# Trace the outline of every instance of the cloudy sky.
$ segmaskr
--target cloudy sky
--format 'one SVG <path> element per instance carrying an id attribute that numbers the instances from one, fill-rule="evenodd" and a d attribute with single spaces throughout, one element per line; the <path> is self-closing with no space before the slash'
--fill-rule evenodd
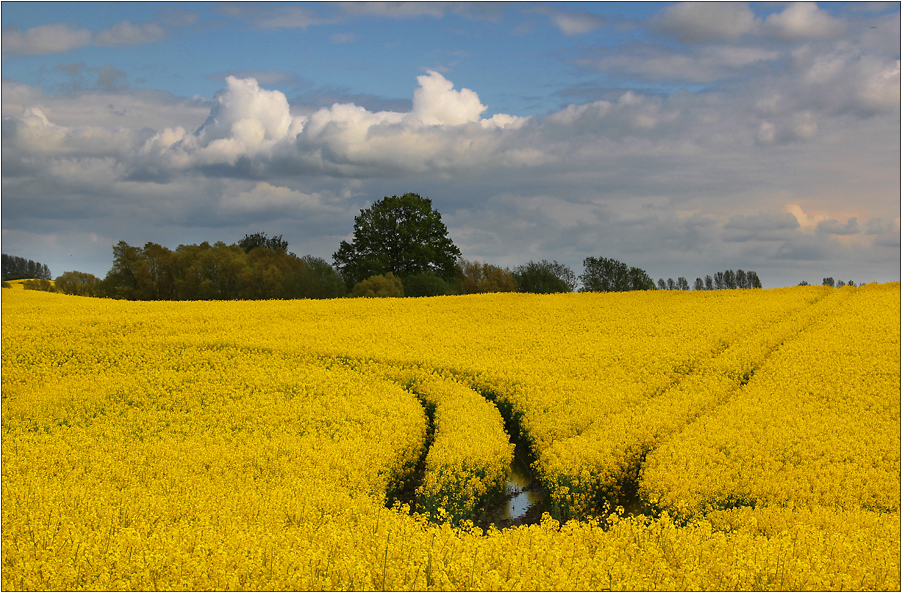
<path id="1" fill-rule="evenodd" d="M 235 242 L 251 231 L 283 235 L 293 252 L 331 258 L 341 240 L 350 238 L 355 214 L 384 196 L 414 191 L 432 199 L 464 257 L 512 267 L 532 259 L 558 260 L 581 274 L 586 256 L 606 256 L 644 269 L 654 278 L 701 277 L 726 268 L 755 270 L 767 288 L 819 281 L 827 276 L 859 282 L 900 280 L 900 3 L 336 3 L 2 3 L 2 251 L 48 264 L 54 276 L 75 269 L 103 277 L 111 266 L 113 243 L 178 245 L 208 241 Z"/>

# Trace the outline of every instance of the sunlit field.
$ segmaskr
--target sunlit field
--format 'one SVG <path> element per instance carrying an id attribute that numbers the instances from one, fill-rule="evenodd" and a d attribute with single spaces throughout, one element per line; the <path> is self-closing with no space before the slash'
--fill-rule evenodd
<path id="1" fill-rule="evenodd" d="M 2 589 L 8 590 L 900 590 L 900 284 L 834 288 L 812 286 L 770 290 L 674 291 L 556 295 L 500 294 L 427 298 L 233 302 L 124 302 L 12 289 L 2 290 Z M 503 490 L 516 443 L 523 449 L 546 492 L 547 513 L 539 523 L 508 528 L 482 527 L 478 520 Z M 412 505 L 394 503 L 406 491 Z"/>

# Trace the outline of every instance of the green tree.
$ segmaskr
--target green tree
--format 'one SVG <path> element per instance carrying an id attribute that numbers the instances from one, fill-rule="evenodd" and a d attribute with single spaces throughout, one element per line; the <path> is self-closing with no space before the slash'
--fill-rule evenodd
<path id="1" fill-rule="evenodd" d="M 144 263 L 140 247 L 131 246 L 124 241 L 119 241 L 113 248 L 113 264 L 103 282 L 105 295 L 113 298 L 133 300 L 139 298 L 139 279 L 142 273 L 141 269 Z"/>
<path id="2" fill-rule="evenodd" d="M 9 280 L 32 279 L 43 279 L 48 280 L 52 279 L 49 267 L 45 264 L 43 264 L 17 256 L 13 256 L 6 254 L 2 254 L 2 280 Z"/>
<path id="3" fill-rule="evenodd" d="M 460 259 L 455 266 L 463 294 L 507 292 L 517 291 L 517 283 L 513 274 L 507 268 L 503 269 L 497 266 L 483 262 Z"/>
<path id="4" fill-rule="evenodd" d="M 628 271 L 628 277 L 630 285 L 630 290 L 655 290 L 656 288 L 655 282 L 652 279 L 645 271 L 637 267 L 631 267 Z"/>
<path id="5" fill-rule="evenodd" d="M 604 292 L 642 290 L 654 290 L 656 285 L 646 272 L 636 267 L 629 267 L 624 263 L 614 259 L 602 257 L 598 258 L 589 257 L 584 260 L 584 272 L 580 277 L 583 291 Z"/>
<path id="6" fill-rule="evenodd" d="M 87 296 L 91 297 L 98 296 L 98 286 L 101 280 L 92 274 L 76 271 L 67 271 L 55 279 L 54 284 L 58 292 L 70 295 Z"/>
<path id="7" fill-rule="evenodd" d="M 52 283 L 46 279 L 41 278 L 39 279 L 28 279 L 23 282 L 23 290 L 33 290 L 51 292 L 56 292 L 56 291 Z"/>
<path id="8" fill-rule="evenodd" d="M 246 234 L 244 238 L 237 243 L 242 248 L 245 253 L 249 253 L 254 249 L 258 247 L 263 247 L 268 248 L 274 251 L 288 252 L 288 241 L 282 240 L 282 234 L 269 238 L 265 232 L 259 232 L 252 234 Z"/>
<path id="9" fill-rule="evenodd" d="M 322 258 L 308 255 L 301 258 L 307 266 L 297 269 L 285 282 L 289 287 L 289 293 L 298 298 L 317 299 L 323 299 L 343 297 L 347 292 L 345 284 L 332 266 Z"/>
<path id="10" fill-rule="evenodd" d="M 259 247 L 248 253 L 246 257 L 251 270 L 246 270 L 246 285 L 250 290 L 249 299 L 282 299 L 298 297 L 299 288 L 297 283 L 292 284 L 291 279 L 302 269 L 307 267 L 304 261 L 292 254 L 263 247 Z"/>
<path id="11" fill-rule="evenodd" d="M 426 297 L 448 295 L 453 292 L 453 287 L 447 282 L 431 272 L 422 272 L 405 277 L 402 281 L 405 296 L 410 297 Z"/>
<path id="12" fill-rule="evenodd" d="M 383 275 L 374 275 L 356 284 L 352 291 L 352 297 L 404 297 L 404 292 L 402 282 L 390 272 Z"/>
<path id="13" fill-rule="evenodd" d="M 555 261 L 549 262 L 545 260 L 535 262 L 531 260 L 527 263 L 516 267 L 513 274 L 519 292 L 537 293 L 544 294 L 553 293 L 572 292 L 576 285 L 576 278 L 570 268 Z"/>
<path id="14" fill-rule="evenodd" d="M 383 275 L 390 272 L 395 276 L 402 277 L 425 272 L 432 272 L 444 280 L 453 281 L 455 277 L 455 261 L 460 255 L 460 251 L 451 240 L 439 213 L 433 208 L 431 200 L 412 193 L 407 193 L 400 197 L 396 196 L 386 197 L 367 209 L 363 209 L 355 219 L 353 238 L 351 242 L 342 241 L 338 251 L 333 254 L 334 264 L 349 287 L 375 275 Z"/>
<path id="15" fill-rule="evenodd" d="M 165 247 L 149 241 L 139 253 L 143 261 L 137 266 L 137 298 L 143 300 L 171 300 L 174 294 L 173 278 L 171 265 L 172 251 Z"/>

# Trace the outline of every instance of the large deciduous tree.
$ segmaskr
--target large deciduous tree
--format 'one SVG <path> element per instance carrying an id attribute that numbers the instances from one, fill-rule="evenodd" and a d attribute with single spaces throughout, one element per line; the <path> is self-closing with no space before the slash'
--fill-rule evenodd
<path id="1" fill-rule="evenodd" d="M 584 260 L 584 272 L 580 277 L 582 285 L 582 291 L 603 292 L 643 290 L 654 290 L 656 285 L 646 272 L 636 267 L 629 267 L 624 263 L 614 259 L 602 257 L 598 258 L 589 257 Z"/>
<path id="2" fill-rule="evenodd" d="M 571 269 L 564 264 L 560 264 L 556 261 L 550 262 L 546 260 L 535 262 L 531 260 L 527 263 L 516 267 L 513 274 L 519 292 L 547 294 L 572 292 L 576 286 L 576 277 Z"/>
<path id="3" fill-rule="evenodd" d="M 333 254 L 335 264 L 349 288 L 365 279 L 390 272 L 401 278 L 416 274 L 430 272 L 449 282 L 455 280 L 455 263 L 461 253 L 451 240 L 439 213 L 432 206 L 431 200 L 412 193 L 407 193 L 400 197 L 396 196 L 386 197 L 361 212 L 355 219 L 353 238 L 351 242 L 342 241 L 338 251 Z"/>

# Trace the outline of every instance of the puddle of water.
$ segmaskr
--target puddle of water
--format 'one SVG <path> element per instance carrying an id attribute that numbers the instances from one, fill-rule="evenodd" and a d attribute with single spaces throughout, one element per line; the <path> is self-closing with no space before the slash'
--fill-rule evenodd
<path id="1" fill-rule="evenodd" d="M 523 516 L 531 506 L 542 501 L 542 494 L 538 492 L 527 489 L 532 481 L 532 476 L 529 470 L 516 456 L 512 461 L 506 488 L 507 499 L 503 508 L 499 510 L 498 519 L 514 521 Z"/>

